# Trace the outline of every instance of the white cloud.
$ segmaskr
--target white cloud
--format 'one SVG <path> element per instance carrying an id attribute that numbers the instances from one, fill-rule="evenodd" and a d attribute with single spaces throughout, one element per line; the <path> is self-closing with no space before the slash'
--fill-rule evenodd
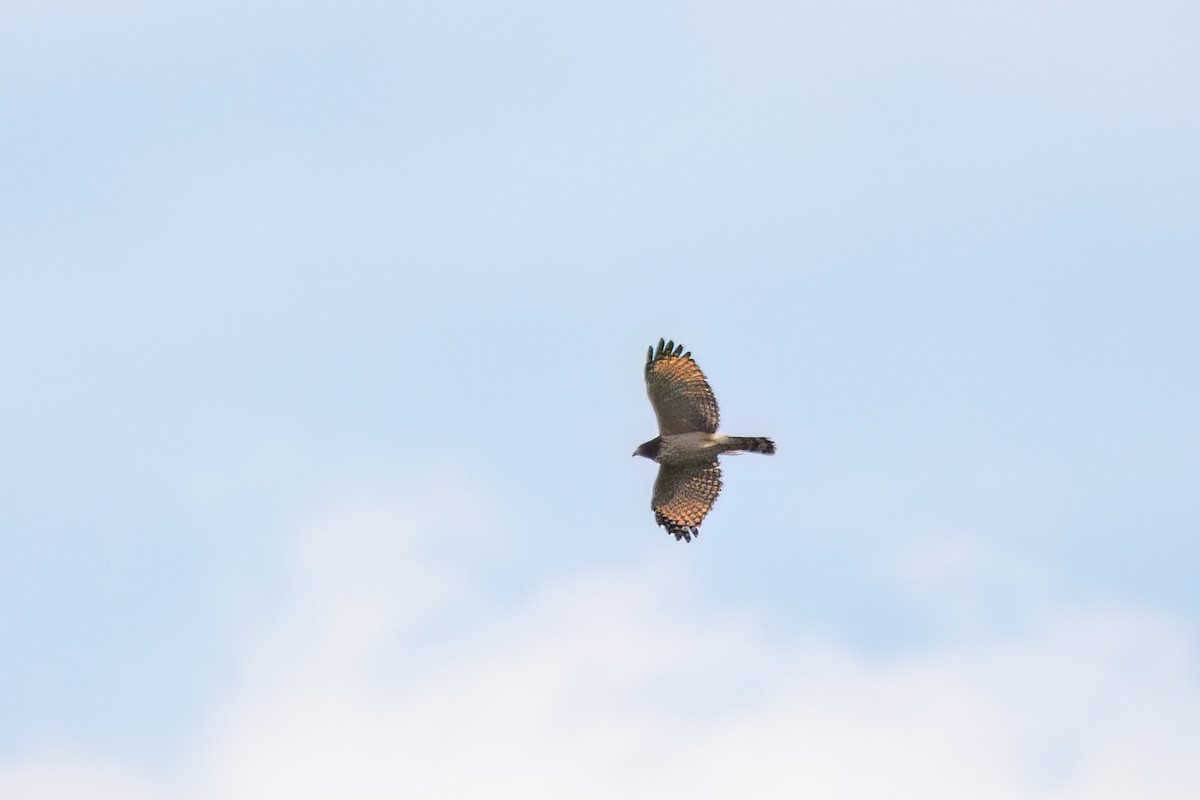
<path id="1" fill-rule="evenodd" d="M 0 797 L 195 800 L 411 797 L 657 797 L 808 796 L 826 798 L 1191 798 L 1200 793 L 1200 704 L 1195 641 L 1168 620 L 1121 610 L 1055 611 L 1021 633 L 886 658 L 869 657 L 835 641 L 781 641 L 758 627 L 752 614 L 713 610 L 672 561 L 563 579 L 505 610 L 487 610 L 485 596 L 452 554 L 432 555 L 440 522 L 428 511 L 360 505 L 309 528 L 294 550 L 294 601 L 276 628 L 248 653 L 245 678 L 193 740 L 184 769 L 162 780 L 138 768 L 71 754 L 41 753 L 0 768 Z M 466 609 L 464 623 L 440 627 L 430 622 L 451 608 Z M 935 572 L 953 571 L 953 559 L 941 559 Z"/>

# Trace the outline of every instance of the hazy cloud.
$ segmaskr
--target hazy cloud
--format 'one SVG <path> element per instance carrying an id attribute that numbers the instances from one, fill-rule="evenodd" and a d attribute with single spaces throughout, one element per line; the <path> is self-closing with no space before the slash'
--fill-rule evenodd
<path id="1" fill-rule="evenodd" d="M 823 797 L 1069 798 L 1192 797 L 1200 788 L 1200 704 L 1195 641 L 1169 619 L 1123 611 L 1058 609 L 1018 633 L 879 659 L 830 638 L 782 638 L 759 624 L 752 610 L 713 609 L 679 569 L 664 561 L 570 577 L 536 589 L 513 606 L 491 609 L 488 594 L 452 552 L 438 551 L 435 505 L 418 503 L 358 504 L 308 527 L 292 546 L 292 598 L 278 621 L 247 649 L 244 678 L 222 701 L 173 774 L 164 776 L 79 754 L 45 751 L 14 760 L 0 771 L 0 796 L 24 798 L 220 799 L 433 796 L 703 797 L 809 795 Z M 973 559 L 951 552 L 917 557 L 916 571 L 943 580 Z M 458 622 L 447 627 L 446 614 L 455 608 Z"/>

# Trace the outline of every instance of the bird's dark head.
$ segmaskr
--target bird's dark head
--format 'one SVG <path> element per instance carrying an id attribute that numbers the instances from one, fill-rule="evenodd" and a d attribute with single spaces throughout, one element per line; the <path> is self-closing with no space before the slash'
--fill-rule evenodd
<path id="1" fill-rule="evenodd" d="M 642 456 L 652 460 L 656 460 L 661 449 L 662 441 L 661 437 L 657 437 L 640 445 L 633 454 L 633 456 Z"/>

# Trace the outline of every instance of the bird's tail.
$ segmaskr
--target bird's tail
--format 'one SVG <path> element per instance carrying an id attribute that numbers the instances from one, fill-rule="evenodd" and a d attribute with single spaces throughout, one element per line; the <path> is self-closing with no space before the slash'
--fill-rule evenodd
<path id="1" fill-rule="evenodd" d="M 775 444 L 771 439 L 764 437 L 726 437 L 725 444 L 730 452 L 753 452 L 772 455 L 776 452 Z"/>

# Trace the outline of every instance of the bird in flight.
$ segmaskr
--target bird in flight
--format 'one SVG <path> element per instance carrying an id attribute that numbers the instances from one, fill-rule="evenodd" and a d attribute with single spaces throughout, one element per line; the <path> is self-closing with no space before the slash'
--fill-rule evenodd
<path id="1" fill-rule="evenodd" d="M 735 437 L 718 434 L 719 411 L 714 395 L 702 371 L 682 345 L 660 339 L 657 349 L 649 348 L 645 372 L 648 395 L 656 416 L 660 435 L 638 447 L 633 455 L 647 457 L 660 465 L 651 503 L 656 522 L 679 540 L 689 541 L 699 534 L 699 526 L 712 507 L 722 486 L 718 455 L 742 452 L 775 454 L 775 446 L 771 439 L 763 437 Z"/>

